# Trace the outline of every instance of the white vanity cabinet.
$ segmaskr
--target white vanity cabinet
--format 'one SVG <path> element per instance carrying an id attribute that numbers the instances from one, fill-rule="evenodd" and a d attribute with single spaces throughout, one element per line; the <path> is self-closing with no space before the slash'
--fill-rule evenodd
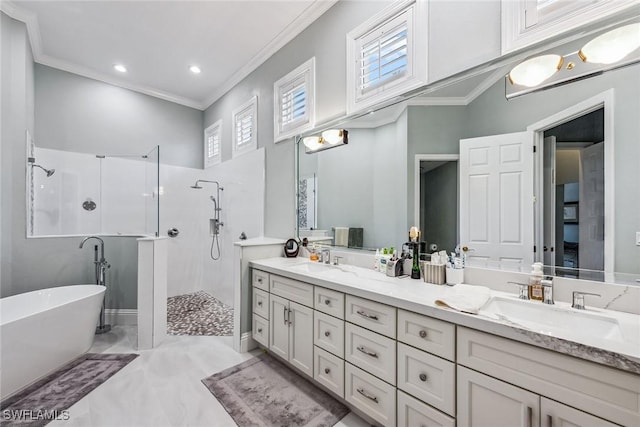
<path id="1" fill-rule="evenodd" d="M 269 343 L 268 348 L 275 354 L 286 360 L 303 373 L 313 378 L 313 308 L 313 285 L 272 274 L 268 275 L 269 283 Z"/>
<path id="2" fill-rule="evenodd" d="M 640 376 L 555 352 L 471 329 L 457 327 L 457 407 L 458 426 L 499 425 L 502 420 L 504 425 L 546 426 L 550 419 L 556 421 L 551 425 L 606 426 L 612 423 L 627 426 L 640 426 Z"/>
<path id="3" fill-rule="evenodd" d="M 252 293 L 252 338 L 260 344 L 266 347 L 269 345 L 269 294 L 268 292 L 269 274 L 255 269 L 252 272 L 252 282 L 253 286 Z"/>

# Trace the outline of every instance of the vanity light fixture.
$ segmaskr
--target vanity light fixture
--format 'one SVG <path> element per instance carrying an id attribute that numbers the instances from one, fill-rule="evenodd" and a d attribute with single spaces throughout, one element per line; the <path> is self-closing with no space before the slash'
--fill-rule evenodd
<path id="1" fill-rule="evenodd" d="M 201 72 L 201 68 L 195 65 L 191 65 L 189 68 L 190 71 L 194 74 L 200 74 Z"/>
<path id="2" fill-rule="evenodd" d="M 563 53 L 559 48 L 526 60 L 513 68 L 505 78 L 505 86 L 506 98 L 510 99 L 525 94 L 551 88 L 601 74 L 605 72 L 640 62 L 640 23 L 635 17 L 632 23 L 627 22 L 615 28 L 597 35 L 583 45 L 579 51 L 570 53 Z"/>
<path id="3" fill-rule="evenodd" d="M 348 144 L 348 131 L 343 129 L 331 129 L 322 132 L 321 136 L 311 136 L 303 138 L 302 141 L 306 147 L 305 152 L 309 154 L 342 145 Z"/>
<path id="4" fill-rule="evenodd" d="M 555 54 L 550 54 L 531 58 L 521 63 L 512 69 L 508 76 L 511 83 L 529 87 L 533 87 L 538 85 L 552 76 L 561 69 L 564 61 L 562 56 Z"/>
<path id="5" fill-rule="evenodd" d="M 596 37 L 584 45 L 578 53 L 581 61 L 598 64 L 612 64 L 621 60 L 632 52 L 640 47 L 640 22 L 617 28 Z"/>
<path id="6" fill-rule="evenodd" d="M 121 73 L 125 73 L 127 72 L 127 68 L 124 65 L 120 64 L 114 64 L 113 67 L 115 70 Z"/>

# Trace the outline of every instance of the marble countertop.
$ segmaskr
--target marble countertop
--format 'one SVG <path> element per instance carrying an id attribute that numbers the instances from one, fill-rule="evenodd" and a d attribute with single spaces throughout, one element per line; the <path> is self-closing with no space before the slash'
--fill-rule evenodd
<path id="1" fill-rule="evenodd" d="M 504 318 L 498 319 L 481 313 L 476 315 L 461 312 L 435 305 L 435 301 L 453 292 L 453 287 L 436 285 L 408 278 L 393 278 L 372 270 L 353 266 L 341 266 L 341 273 L 330 275 L 303 270 L 298 266 L 310 262 L 303 258 L 285 258 L 279 257 L 252 261 L 249 266 L 271 273 L 390 305 L 463 326 L 544 348 L 640 375 L 640 316 L 632 314 L 602 309 L 588 308 L 585 313 L 610 317 L 627 326 L 632 335 L 631 339 L 617 340 L 597 337 L 580 327 L 570 331 L 560 330 L 547 331 L 542 327 L 524 326 Z M 573 311 L 567 303 L 558 302 L 552 307 L 557 310 Z M 490 295 L 517 299 L 516 295 L 492 290 Z M 535 302 L 524 302 L 534 304 L 542 304 Z"/>

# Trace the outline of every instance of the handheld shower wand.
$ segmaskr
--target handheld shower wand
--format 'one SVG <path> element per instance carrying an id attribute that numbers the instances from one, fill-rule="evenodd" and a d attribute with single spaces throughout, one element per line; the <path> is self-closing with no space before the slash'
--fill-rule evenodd
<path id="1" fill-rule="evenodd" d="M 210 235 L 212 238 L 210 253 L 211 260 L 216 260 L 220 259 L 221 254 L 219 241 L 220 227 L 225 225 L 220 220 L 220 214 L 221 210 L 220 203 L 220 191 L 224 190 L 217 181 L 201 180 L 197 180 L 191 188 L 196 189 L 200 189 L 204 188 L 199 183 L 211 183 L 216 185 L 216 196 L 210 196 L 210 198 L 214 204 L 214 217 L 210 219 Z M 214 244 L 217 249 L 217 255 L 214 255 Z"/>

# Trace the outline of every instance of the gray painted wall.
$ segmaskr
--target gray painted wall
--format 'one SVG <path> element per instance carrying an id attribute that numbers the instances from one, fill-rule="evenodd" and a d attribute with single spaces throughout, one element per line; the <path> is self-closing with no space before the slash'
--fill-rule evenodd
<path id="1" fill-rule="evenodd" d="M 26 239 L 25 173 L 26 165 L 24 129 L 30 129 L 37 146 L 92 153 L 144 153 L 157 144 L 162 145 L 161 162 L 181 166 L 202 167 L 203 112 L 69 73 L 33 63 L 25 28 L 23 24 L 2 15 L 2 165 L 2 261 L 0 295 L 4 296 L 54 286 L 93 282 L 93 244 L 80 251 L 78 238 L 48 238 Z M 107 308 L 137 308 L 137 246 L 135 238 L 114 237 L 105 239 L 106 257 L 112 266 L 107 277 L 109 288 L 106 299 Z"/>
<path id="2" fill-rule="evenodd" d="M 266 148 L 266 186 L 265 235 L 284 238 L 292 237 L 295 232 L 295 200 L 294 143 L 293 138 L 274 145 L 273 138 L 273 83 L 313 56 L 316 58 L 316 124 L 346 114 L 346 48 L 345 35 L 391 2 L 383 1 L 343 1 L 338 3 L 241 82 L 205 111 L 205 128 L 219 119 L 223 119 L 222 152 L 223 161 L 231 157 L 231 118 L 233 110 L 254 95 L 258 95 L 258 146 Z"/>

